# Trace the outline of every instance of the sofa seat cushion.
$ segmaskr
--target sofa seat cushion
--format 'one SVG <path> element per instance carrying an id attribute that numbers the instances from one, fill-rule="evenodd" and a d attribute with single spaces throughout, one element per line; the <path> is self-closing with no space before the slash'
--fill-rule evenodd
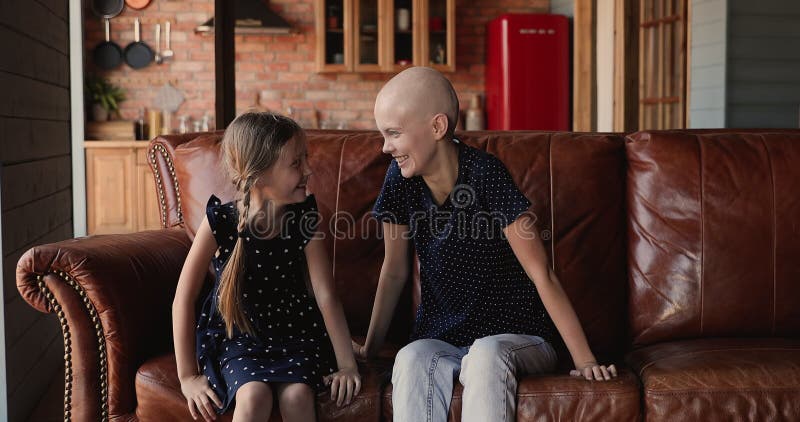
<path id="1" fill-rule="evenodd" d="M 800 339 L 782 339 L 740 338 L 736 339 L 705 339 L 678 341 L 653 345 L 630 353 L 627 360 L 643 382 L 644 403 L 647 420 L 800 420 L 800 407 L 797 402 L 800 397 Z"/>
<path id="2" fill-rule="evenodd" d="M 517 421 L 636 421 L 640 420 L 640 403 L 639 382 L 630 369 L 620 368 L 619 377 L 610 381 L 589 381 L 564 374 L 528 376 L 523 378 L 519 384 L 517 394 Z M 448 422 L 457 422 L 461 420 L 463 386 L 456 381 L 448 417 Z M 392 421 L 392 384 L 386 386 L 383 396 L 383 421 Z"/>
<path id="3" fill-rule="evenodd" d="M 173 352 L 147 360 L 139 369 L 136 375 L 136 387 L 137 403 L 136 415 L 139 421 L 193 421 L 180 388 L 175 357 Z M 350 405 L 345 407 L 338 407 L 335 402 L 330 400 L 329 390 L 317 395 L 317 413 L 319 421 L 339 420 L 375 422 L 379 420 L 380 404 L 380 385 L 385 374 L 390 368 L 391 362 L 384 360 L 378 360 L 367 363 L 359 362 L 359 370 L 362 376 L 362 389 L 360 393 Z M 273 407 L 273 414 L 269 421 L 281 421 L 277 405 Z M 216 420 L 227 422 L 232 420 L 232 410 Z"/>

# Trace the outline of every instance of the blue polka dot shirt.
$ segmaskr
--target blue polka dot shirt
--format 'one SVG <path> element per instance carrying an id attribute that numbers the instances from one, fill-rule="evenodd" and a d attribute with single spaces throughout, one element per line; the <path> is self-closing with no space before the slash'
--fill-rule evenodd
<path id="1" fill-rule="evenodd" d="M 403 178 L 396 160 L 392 161 L 372 214 L 381 221 L 408 226 L 420 262 L 421 302 L 416 314 L 412 340 L 427 338 L 439 339 L 459 347 L 470 345 L 478 338 L 505 333 L 536 335 L 552 342 L 555 329 L 532 282 L 515 256 L 503 230 L 528 209 L 531 204 L 515 184 L 503 163 L 494 156 L 455 140 L 458 150 L 458 174 L 455 187 L 442 205 L 437 204 L 422 177 Z"/>

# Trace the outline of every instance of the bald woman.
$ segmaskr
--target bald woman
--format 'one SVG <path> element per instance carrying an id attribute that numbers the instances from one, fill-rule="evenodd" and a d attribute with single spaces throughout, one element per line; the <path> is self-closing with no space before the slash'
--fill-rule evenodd
<path id="1" fill-rule="evenodd" d="M 384 138 L 383 152 L 393 157 L 372 214 L 383 223 L 385 254 L 366 342 L 362 345 L 352 344 L 357 355 L 368 359 L 380 349 L 392 315 L 409 274 L 409 240 L 413 240 L 420 264 L 421 300 L 416 316 L 410 343 L 397 353 L 392 373 L 394 421 L 446 421 L 455 378 L 464 385 L 462 421 L 511 421 L 515 419 L 517 377 L 556 370 L 557 356 L 551 344 L 560 334 L 574 359 L 575 368 L 570 375 L 605 381 L 617 376 L 615 365 L 599 365 L 590 349 L 576 315 L 554 272 L 550 269 L 544 247 L 536 234 L 533 219 L 527 212 L 531 202 L 519 191 L 502 162 L 492 155 L 463 144 L 453 136 L 458 114 L 458 98 L 450 82 L 437 70 L 414 66 L 393 77 L 379 92 L 374 109 L 376 123 Z"/>

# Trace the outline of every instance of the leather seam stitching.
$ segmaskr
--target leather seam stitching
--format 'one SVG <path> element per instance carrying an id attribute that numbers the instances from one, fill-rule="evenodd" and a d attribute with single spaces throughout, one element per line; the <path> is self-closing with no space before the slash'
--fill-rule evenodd
<path id="1" fill-rule="evenodd" d="M 776 256 L 777 252 L 777 235 L 776 231 L 777 227 L 776 206 L 776 200 L 774 171 L 770 153 L 763 135 L 760 135 L 761 142 L 765 150 L 769 167 L 769 171 L 771 186 L 771 192 L 772 224 L 772 269 L 773 281 L 772 286 L 773 290 L 772 301 L 773 301 L 772 306 L 773 313 L 772 320 L 772 328 L 771 333 L 775 336 L 776 330 L 776 326 L 777 288 L 776 272 L 777 264 Z"/>
<path id="2" fill-rule="evenodd" d="M 705 226 L 704 203 L 704 193 L 703 148 L 703 144 L 697 135 L 695 135 L 695 139 L 698 145 L 699 155 L 700 196 L 699 200 L 700 206 L 700 281 L 700 333 L 701 337 L 703 335 L 704 321 L 704 282 L 705 268 L 704 264 L 705 258 Z"/>
<path id="3" fill-rule="evenodd" d="M 774 388 L 742 389 L 732 388 L 734 389 L 708 390 L 691 390 L 669 391 L 654 391 L 650 389 L 645 389 L 644 392 L 648 395 L 658 395 L 662 396 L 677 395 L 713 394 L 749 393 L 756 393 L 765 394 L 773 392 L 790 391 L 800 391 L 800 387 L 776 387 Z"/>
<path id="4" fill-rule="evenodd" d="M 620 391 L 618 392 L 548 392 L 526 393 L 518 393 L 517 397 L 548 397 L 557 396 L 555 397 L 564 396 L 611 396 L 634 395 L 638 395 L 639 391 Z"/>
<path id="5" fill-rule="evenodd" d="M 338 232 L 338 221 L 339 205 L 343 159 L 346 145 L 349 139 L 345 138 L 342 143 L 342 147 L 340 153 L 338 170 L 336 188 L 336 198 L 335 207 L 332 218 L 334 219 L 334 228 L 335 232 Z M 333 244 L 331 262 L 332 279 L 336 279 L 336 261 L 337 235 L 333 235 Z"/>

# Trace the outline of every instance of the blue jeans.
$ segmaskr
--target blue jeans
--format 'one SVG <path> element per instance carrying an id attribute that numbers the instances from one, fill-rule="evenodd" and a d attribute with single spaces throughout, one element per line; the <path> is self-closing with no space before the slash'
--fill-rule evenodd
<path id="1" fill-rule="evenodd" d="M 511 421 L 515 420 L 517 378 L 525 375 L 548 372 L 556 369 L 557 357 L 553 347 L 540 337 L 514 334 L 500 334 L 479 339 L 468 347 L 457 347 L 440 340 L 430 339 L 417 340 L 402 348 L 396 356 L 392 374 L 393 391 L 392 396 L 394 420 L 399 422 L 446 421 L 452 395 L 454 381 L 457 376 L 464 387 L 462 401 L 462 421 Z"/>

